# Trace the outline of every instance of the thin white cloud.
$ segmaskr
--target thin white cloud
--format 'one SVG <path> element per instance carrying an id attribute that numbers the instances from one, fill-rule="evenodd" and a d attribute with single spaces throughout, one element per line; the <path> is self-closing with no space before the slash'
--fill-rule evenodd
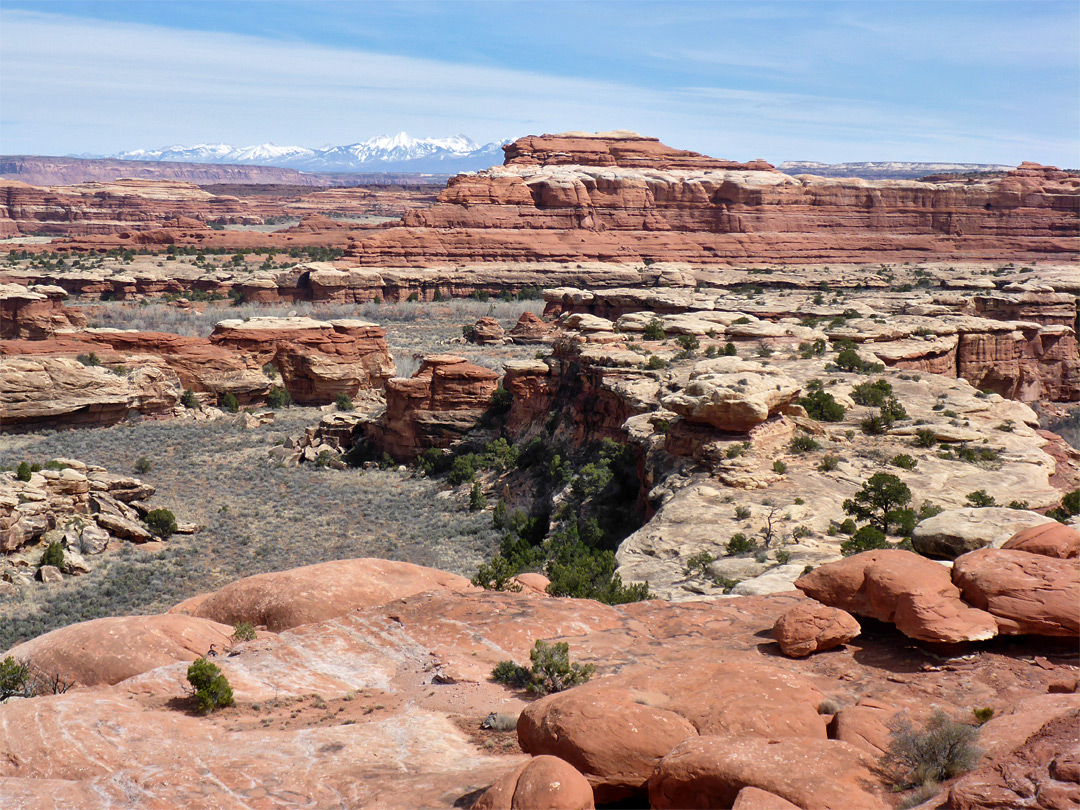
<path id="1" fill-rule="evenodd" d="M 153 26 L 86 20 L 44 13 L 4 11 L 0 35 L 0 92 L 3 100 L 2 147 L 5 152 L 44 153 L 111 152 L 131 148 L 214 141 L 311 145 L 348 143 L 377 134 L 404 129 L 421 136 L 440 136 L 459 131 L 481 140 L 571 129 L 633 129 L 658 136 L 673 145 L 738 159 L 808 157 L 820 159 L 959 159 L 988 162 L 1054 159 L 1055 139 L 1044 137 L 1035 153 L 1007 137 L 965 134 L 965 124 L 941 112 L 928 113 L 894 104 L 812 94 L 755 91 L 713 86 L 659 89 L 615 82 L 278 41 L 237 34 L 193 32 Z M 884 133 L 894 145 L 883 155 Z"/>

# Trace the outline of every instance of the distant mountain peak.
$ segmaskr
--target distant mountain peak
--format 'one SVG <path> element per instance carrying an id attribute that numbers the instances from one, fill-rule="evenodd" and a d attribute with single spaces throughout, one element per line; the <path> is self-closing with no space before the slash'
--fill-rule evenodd
<path id="1" fill-rule="evenodd" d="M 502 161 L 502 146 L 507 140 L 481 145 L 462 134 L 441 138 L 416 138 L 403 131 L 393 135 L 381 135 L 346 145 L 312 148 L 300 146 L 281 146 L 271 143 L 238 147 L 223 143 L 201 143 L 189 146 L 175 145 L 160 149 L 136 149 L 109 156 L 121 160 L 158 161 L 269 166 L 321 172 L 378 172 L 391 171 L 449 173 L 486 168 Z"/>

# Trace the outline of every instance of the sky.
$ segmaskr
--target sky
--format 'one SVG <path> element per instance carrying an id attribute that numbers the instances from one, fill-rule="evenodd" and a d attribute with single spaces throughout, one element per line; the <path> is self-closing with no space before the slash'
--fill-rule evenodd
<path id="1" fill-rule="evenodd" d="M 1016 164 L 1024 160 L 1080 168 L 1080 3 L 1000 0 L 816 2 L 590 2 L 586 0 L 474 2 L 278 2 L 255 0 L 82 2 L 3 0 L 0 10 L 0 152 L 7 154 L 110 154 L 130 149 L 211 143 L 323 146 L 347 144 L 403 130 L 418 138 L 465 134 L 480 143 L 548 132 L 630 129 L 679 147 L 729 159 L 849 161 L 886 160 Z"/>

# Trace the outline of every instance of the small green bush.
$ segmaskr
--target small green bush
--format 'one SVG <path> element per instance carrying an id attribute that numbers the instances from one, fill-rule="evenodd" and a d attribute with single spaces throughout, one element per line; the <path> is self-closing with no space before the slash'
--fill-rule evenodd
<path id="1" fill-rule="evenodd" d="M 793 437 L 789 445 L 789 448 L 791 452 L 800 454 L 820 449 L 820 444 L 810 436 L 800 434 Z"/>
<path id="2" fill-rule="evenodd" d="M 135 471 L 140 474 L 145 474 L 151 471 L 153 467 L 152 461 L 147 456 L 141 456 L 136 462 L 134 466 Z"/>
<path id="3" fill-rule="evenodd" d="M 643 332 L 643 339 L 653 341 L 661 341 L 667 338 L 664 330 L 662 320 L 653 317 L 645 326 Z"/>
<path id="4" fill-rule="evenodd" d="M 844 407 L 836 401 L 832 394 L 819 389 L 811 391 L 805 396 L 799 398 L 795 401 L 806 410 L 809 416 L 815 420 L 834 423 L 843 421 L 846 412 Z"/>
<path id="5" fill-rule="evenodd" d="M 275 409 L 287 407 L 291 404 L 291 397 L 287 390 L 281 386 L 273 385 L 267 396 L 267 404 L 271 409 Z"/>
<path id="6" fill-rule="evenodd" d="M 848 556 L 871 550 L 892 548 L 891 544 L 887 542 L 885 534 L 875 527 L 867 525 L 859 528 L 849 540 L 843 542 L 840 548 L 842 555 Z"/>
<path id="7" fill-rule="evenodd" d="M 737 350 L 735 345 L 731 342 L 727 342 L 724 347 L 723 352 L 723 356 L 737 356 Z"/>
<path id="8" fill-rule="evenodd" d="M 150 511 L 145 518 L 145 522 L 148 528 L 155 534 L 164 540 L 169 538 L 177 529 L 177 522 L 173 513 L 167 509 L 156 509 Z"/>
<path id="9" fill-rule="evenodd" d="M 32 472 L 31 465 L 24 461 L 17 466 L 16 477 L 19 481 L 28 482 L 31 480 Z"/>
<path id="10" fill-rule="evenodd" d="M 892 395 L 892 386 L 887 380 L 879 379 L 872 382 L 868 380 L 853 387 L 851 394 L 852 400 L 861 406 L 880 407 L 885 404 L 887 398 Z"/>
<path id="11" fill-rule="evenodd" d="M 649 370 L 657 370 L 666 368 L 669 363 L 656 355 L 651 355 L 648 359 L 644 367 Z"/>
<path id="12" fill-rule="evenodd" d="M 189 388 L 184 390 L 180 400 L 181 405 L 188 409 L 199 409 L 200 405 L 199 401 L 192 389 Z"/>
<path id="13" fill-rule="evenodd" d="M 231 413 L 237 413 L 239 409 L 239 403 L 235 395 L 231 392 L 228 392 L 220 398 L 219 405 L 223 411 Z"/>
<path id="14" fill-rule="evenodd" d="M 894 466 L 907 470 L 915 469 L 918 463 L 914 457 L 906 454 L 898 454 L 892 458 L 891 463 Z"/>
<path id="15" fill-rule="evenodd" d="M 28 664 L 9 655 L 0 662 L 0 701 L 16 696 L 23 697 L 29 697 L 32 693 L 31 671 Z"/>
<path id="16" fill-rule="evenodd" d="M 249 622 L 240 622 L 234 626 L 234 631 L 231 638 L 238 642 L 250 641 L 256 639 L 257 635 L 253 625 Z"/>
<path id="17" fill-rule="evenodd" d="M 452 486 L 457 486 L 463 483 L 474 481 L 475 477 L 474 457 L 471 453 L 453 458 L 447 478 L 447 482 Z"/>
<path id="18" fill-rule="evenodd" d="M 690 334 L 684 334 L 676 337 L 676 342 L 682 350 L 680 354 L 685 358 L 691 357 L 699 349 L 700 345 L 698 338 Z"/>
<path id="19" fill-rule="evenodd" d="M 218 708 L 233 705 L 234 701 L 232 690 L 227 680 L 217 666 L 204 657 L 197 659 L 187 669 L 187 678 L 193 695 L 198 702 L 199 708 L 204 714 L 208 714 Z"/>
<path id="20" fill-rule="evenodd" d="M 735 533 L 730 539 L 726 547 L 728 554 L 736 554 L 751 553 L 757 550 L 757 546 L 755 542 L 742 533 Z"/>
<path id="21" fill-rule="evenodd" d="M 485 508 L 487 503 L 485 499 L 479 482 L 474 482 L 470 492 L 469 507 L 470 511 L 478 511 Z"/>
<path id="22" fill-rule="evenodd" d="M 338 394 L 335 400 L 335 406 L 338 411 L 346 412 L 354 410 L 355 407 L 350 397 L 345 393 L 343 392 Z"/>
<path id="23" fill-rule="evenodd" d="M 527 668 L 510 661 L 498 662 L 492 673 L 493 680 L 518 688 L 524 687 L 529 693 L 544 695 L 559 692 L 588 681 L 595 670 L 594 664 L 582 665 L 569 660 L 568 645 L 565 641 L 551 644 L 538 639 L 530 653 L 531 667 Z"/>
<path id="24" fill-rule="evenodd" d="M 101 365 L 101 362 L 96 353 L 91 352 L 88 354 L 79 354 L 76 358 L 82 365 L 89 367 L 96 367 Z"/>
<path id="25" fill-rule="evenodd" d="M 39 567 L 49 565 L 62 568 L 64 564 L 64 552 L 62 544 L 58 541 L 53 541 L 46 549 L 42 556 Z"/>
<path id="26" fill-rule="evenodd" d="M 509 411 L 513 400 L 513 396 L 511 392 L 499 385 L 493 392 L 489 401 L 489 409 L 496 414 L 503 414 Z"/>
<path id="27" fill-rule="evenodd" d="M 494 556 L 488 563 L 483 563 L 478 567 L 477 572 L 471 580 L 473 584 L 486 590 L 491 590 L 513 592 L 520 592 L 522 589 L 521 585 L 513 581 L 513 577 L 519 572 L 502 554 Z"/>
<path id="28" fill-rule="evenodd" d="M 1047 515 L 1059 521 L 1063 522 L 1076 515 L 1080 514 L 1080 489 L 1076 489 L 1065 495 L 1062 501 L 1061 506 L 1047 512 Z"/>
<path id="29" fill-rule="evenodd" d="M 971 507 L 980 508 L 993 507 L 997 505 L 995 498 L 991 496 L 984 490 L 980 489 L 969 493 L 965 496 L 968 503 Z"/>
<path id="30" fill-rule="evenodd" d="M 779 460 L 775 460 L 773 463 L 772 468 L 775 473 L 782 475 L 787 472 L 787 465 L 783 461 Z"/>
<path id="31" fill-rule="evenodd" d="M 819 461 L 818 470 L 824 472 L 833 471 L 838 468 L 839 459 L 837 457 L 830 455 L 826 455 Z"/>
<path id="32" fill-rule="evenodd" d="M 978 727 L 954 721 L 941 710 L 935 710 L 924 726 L 915 729 L 904 715 L 891 723 L 890 743 L 881 761 L 882 766 L 893 785 L 899 789 L 907 789 L 955 777 L 971 770 L 983 752 L 975 745 L 978 735 Z"/>
<path id="33" fill-rule="evenodd" d="M 750 507 L 744 506 L 738 506 L 735 510 L 736 519 L 741 520 L 747 520 L 751 515 L 752 511 Z"/>
<path id="34" fill-rule="evenodd" d="M 914 443 L 916 447 L 928 449 L 934 447 L 936 443 L 936 436 L 933 430 L 925 428 L 921 428 L 916 431 Z"/>

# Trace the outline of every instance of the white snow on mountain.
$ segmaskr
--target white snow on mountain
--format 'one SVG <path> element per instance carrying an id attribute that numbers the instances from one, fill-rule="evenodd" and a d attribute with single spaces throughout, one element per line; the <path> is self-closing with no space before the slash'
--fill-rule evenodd
<path id="1" fill-rule="evenodd" d="M 146 161 L 166 161 L 223 164 L 241 164 L 284 167 L 307 171 L 340 172 L 404 171 L 446 173 L 485 168 L 502 161 L 502 141 L 481 145 L 461 134 L 445 138 L 414 138 L 403 131 L 396 135 L 375 137 L 349 145 L 320 147 L 315 149 L 299 146 L 280 146 L 271 143 L 240 147 L 221 143 L 174 146 L 153 150 L 137 149 L 109 156 L 116 159 Z"/>
<path id="2" fill-rule="evenodd" d="M 810 174 L 829 177 L 858 177 L 872 179 L 903 179 L 916 178 L 933 174 L 961 174 L 965 173 L 1006 171 L 1016 167 L 993 164 L 984 164 L 937 162 L 901 162 L 895 161 L 857 162 L 830 164 L 813 161 L 786 161 L 776 167 L 781 171 L 791 175 Z"/>

